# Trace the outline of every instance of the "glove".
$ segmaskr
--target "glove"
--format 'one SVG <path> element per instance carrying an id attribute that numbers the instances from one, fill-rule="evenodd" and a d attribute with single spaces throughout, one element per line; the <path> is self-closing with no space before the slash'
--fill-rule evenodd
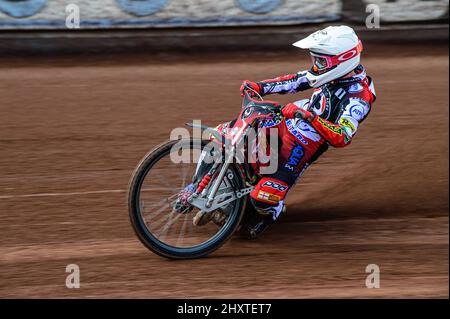
<path id="1" fill-rule="evenodd" d="M 282 113 L 285 118 L 291 118 L 289 119 L 296 118 L 300 118 L 309 122 L 310 122 L 315 118 L 316 114 L 298 107 L 298 106 L 293 103 L 289 103 L 282 108 Z"/>
<path id="2" fill-rule="evenodd" d="M 257 83 L 252 82 L 248 80 L 245 80 L 242 84 L 240 88 L 241 96 L 245 95 L 244 94 L 244 90 L 250 88 L 257 92 L 257 93 L 261 95 L 263 94 L 261 86 Z M 255 93 L 251 91 L 250 92 L 250 93 L 252 96 L 256 94 Z"/>

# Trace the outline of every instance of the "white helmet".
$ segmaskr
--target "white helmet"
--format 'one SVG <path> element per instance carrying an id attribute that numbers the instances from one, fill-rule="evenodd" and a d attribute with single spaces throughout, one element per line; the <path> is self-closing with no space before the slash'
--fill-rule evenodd
<path id="1" fill-rule="evenodd" d="M 304 49 L 309 49 L 314 65 L 308 72 L 306 77 L 310 85 L 315 88 L 348 74 L 358 66 L 360 62 L 360 54 L 363 48 L 361 43 L 353 29 L 347 26 L 331 26 L 320 30 L 293 44 L 295 46 Z"/>

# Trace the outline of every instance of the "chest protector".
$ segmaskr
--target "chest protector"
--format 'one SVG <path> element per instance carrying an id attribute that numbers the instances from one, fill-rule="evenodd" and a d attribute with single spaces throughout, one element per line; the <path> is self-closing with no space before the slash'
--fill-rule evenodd
<path id="1" fill-rule="evenodd" d="M 348 94 L 348 87 L 353 84 L 358 82 L 360 80 L 353 80 L 345 83 L 333 84 L 335 85 L 326 84 L 315 90 L 311 98 L 311 102 L 308 110 L 315 112 L 318 116 L 331 122 L 336 123 L 344 111 L 345 101 Z"/>
<path id="2" fill-rule="evenodd" d="M 315 90 L 310 100 L 311 101 L 309 105 L 308 110 L 316 113 L 320 117 L 336 124 L 341 116 L 345 109 L 346 101 L 349 94 L 348 89 L 352 84 L 358 83 L 361 79 L 349 79 L 347 80 L 342 80 L 337 83 L 332 83 L 326 84 Z M 327 151 L 329 147 L 329 143 L 323 143 L 312 157 L 309 163 L 310 164 L 316 161 L 323 153 Z"/>

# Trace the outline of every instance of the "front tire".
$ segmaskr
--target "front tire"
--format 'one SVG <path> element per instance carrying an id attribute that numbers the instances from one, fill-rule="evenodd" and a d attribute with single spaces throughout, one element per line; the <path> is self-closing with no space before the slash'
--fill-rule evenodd
<path id="1" fill-rule="evenodd" d="M 144 219 L 141 209 L 142 205 L 140 199 L 142 185 L 148 174 L 157 163 L 171 154 L 171 152 L 178 152 L 178 146 L 183 147 L 189 147 L 191 151 L 199 146 L 202 150 L 210 141 L 205 140 L 201 141 L 197 140 L 182 140 L 180 141 L 170 141 L 160 145 L 146 155 L 136 168 L 129 183 L 128 204 L 130 221 L 136 234 L 140 240 L 148 249 L 161 256 L 172 259 L 186 259 L 199 258 L 208 255 L 224 244 L 233 234 L 240 224 L 245 209 L 246 203 L 245 197 L 234 200 L 234 205 L 224 225 L 209 239 L 197 245 L 186 247 L 179 247 L 175 245 L 166 243 L 155 235 Z M 235 192 L 244 187 L 243 177 L 239 169 L 234 165 L 230 165 L 229 170 L 232 172 L 233 178 L 230 182 Z"/>

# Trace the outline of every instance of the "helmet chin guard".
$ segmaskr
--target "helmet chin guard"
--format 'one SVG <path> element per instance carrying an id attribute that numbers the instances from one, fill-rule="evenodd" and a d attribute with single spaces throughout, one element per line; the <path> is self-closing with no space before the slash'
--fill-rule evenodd
<path id="1" fill-rule="evenodd" d="M 321 86 L 327 83 L 346 75 L 355 69 L 360 63 L 360 59 L 359 54 L 358 56 L 340 64 L 334 68 L 321 74 L 319 74 L 311 70 L 307 71 L 306 78 L 311 87 L 316 88 Z"/>

